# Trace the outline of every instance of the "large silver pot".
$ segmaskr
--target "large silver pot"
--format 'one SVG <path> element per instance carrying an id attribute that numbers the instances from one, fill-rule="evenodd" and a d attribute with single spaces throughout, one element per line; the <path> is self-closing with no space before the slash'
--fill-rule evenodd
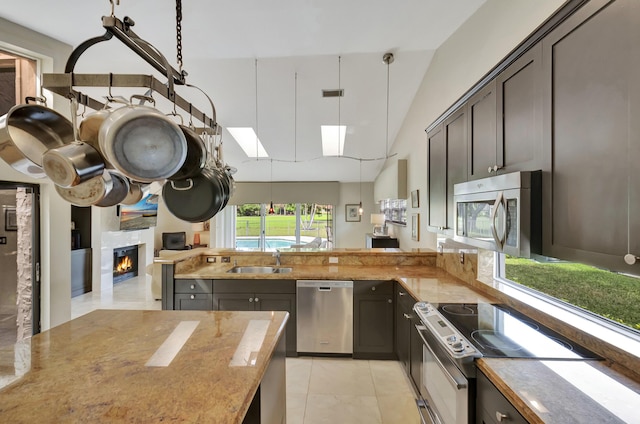
<path id="1" fill-rule="evenodd" d="M 50 149 L 60 147 L 74 140 L 74 133 L 72 123 L 66 118 L 57 112 L 45 106 L 38 104 L 30 104 L 29 101 L 40 101 L 44 103 L 44 99 L 26 98 L 26 104 L 14 105 L 5 116 L 0 117 L 0 157 L 15 169 L 28 176 L 43 179 L 46 175 L 43 169 L 43 157 L 45 152 Z"/>
<path id="2" fill-rule="evenodd" d="M 187 143 L 184 133 L 178 125 L 155 108 L 146 106 L 129 104 L 111 112 L 101 125 L 99 132 L 99 142 L 101 150 L 111 164 L 117 169 L 132 180 L 142 182 L 150 182 L 166 179 L 178 172 L 185 162 L 187 151 Z"/>

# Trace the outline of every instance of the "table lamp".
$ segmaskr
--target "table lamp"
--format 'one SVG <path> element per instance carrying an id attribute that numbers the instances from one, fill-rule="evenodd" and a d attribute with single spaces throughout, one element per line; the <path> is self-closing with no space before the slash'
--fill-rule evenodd
<path id="1" fill-rule="evenodd" d="M 372 224 L 374 225 L 373 230 L 373 235 L 384 235 L 384 236 L 388 235 L 388 231 L 387 231 L 385 215 L 383 214 L 370 214 Z"/>

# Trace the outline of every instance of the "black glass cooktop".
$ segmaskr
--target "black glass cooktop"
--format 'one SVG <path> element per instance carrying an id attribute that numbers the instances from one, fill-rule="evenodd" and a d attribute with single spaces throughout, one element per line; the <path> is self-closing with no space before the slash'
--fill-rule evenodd
<path id="1" fill-rule="evenodd" d="M 434 304 L 438 311 L 471 343 L 486 357 L 524 358 L 576 360 L 587 359 L 601 359 L 599 356 L 552 330 L 534 321 L 511 308 L 505 306 L 485 303 L 478 304 Z"/>

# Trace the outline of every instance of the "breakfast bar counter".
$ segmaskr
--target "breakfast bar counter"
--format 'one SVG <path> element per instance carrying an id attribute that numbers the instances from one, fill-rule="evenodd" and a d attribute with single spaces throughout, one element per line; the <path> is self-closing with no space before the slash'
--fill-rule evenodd
<path id="1" fill-rule="evenodd" d="M 287 312 L 148 311 L 112 310 L 98 310 L 36 335 L 31 340 L 30 369 L 21 377 L 0 390 L 0 422 L 22 423 L 49 422 L 85 423 L 94 422 L 175 422 L 208 423 L 282 422 L 285 412 L 284 330 L 288 319 Z M 263 405 L 269 405 L 270 411 L 258 410 L 260 402 L 255 402 L 256 396 L 271 396 Z"/>

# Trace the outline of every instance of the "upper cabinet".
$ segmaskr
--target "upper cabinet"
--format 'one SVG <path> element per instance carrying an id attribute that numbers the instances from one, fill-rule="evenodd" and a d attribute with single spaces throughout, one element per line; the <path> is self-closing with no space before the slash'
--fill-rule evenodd
<path id="1" fill-rule="evenodd" d="M 473 179 L 484 178 L 490 176 L 494 169 L 498 169 L 502 167 L 502 161 L 497 158 L 496 105 L 496 81 L 494 80 L 469 99 L 467 105 L 468 117 L 467 121 L 468 125 L 468 171 L 469 179 Z"/>
<path id="2" fill-rule="evenodd" d="M 542 163 L 542 89 L 541 85 L 542 67 L 542 46 L 538 43 L 525 53 L 496 77 L 496 107 L 497 113 L 496 162 L 492 169 L 493 173 L 499 170 L 499 173 L 541 169 Z"/>
<path id="3" fill-rule="evenodd" d="M 454 205 L 453 200 L 453 185 L 465 181 L 467 177 L 467 138 L 466 107 L 463 106 L 450 115 L 445 121 L 428 133 L 428 220 L 427 227 L 430 231 L 439 232 L 453 236 Z"/>
<path id="4" fill-rule="evenodd" d="M 640 257 L 640 130 L 640 3 L 636 0 L 592 0 L 559 26 L 543 40 L 544 86 L 544 144 L 545 148 L 544 209 L 543 219 L 544 225 L 543 252 L 549 256 L 594 263 L 615 270 L 631 270 L 622 259 L 628 252 Z"/>

